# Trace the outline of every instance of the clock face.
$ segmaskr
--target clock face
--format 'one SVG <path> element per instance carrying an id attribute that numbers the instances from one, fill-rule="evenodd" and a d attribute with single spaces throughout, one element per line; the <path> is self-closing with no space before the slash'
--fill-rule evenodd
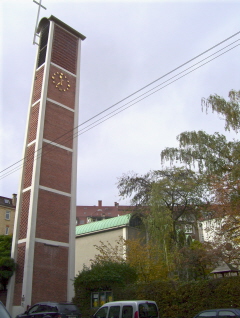
<path id="1" fill-rule="evenodd" d="M 60 72 L 55 72 L 52 76 L 52 81 L 55 86 L 59 91 L 63 91 L 64 92 L 69 90 L 70 88 L 70 82 L 65 74 Z"/>

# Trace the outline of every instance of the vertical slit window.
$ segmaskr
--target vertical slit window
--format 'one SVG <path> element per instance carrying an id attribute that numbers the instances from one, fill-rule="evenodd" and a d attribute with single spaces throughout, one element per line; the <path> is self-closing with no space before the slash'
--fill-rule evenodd
<path id="1" fill-rule="evenodd" d="M 40 39 L 39 52 L 38 59 L 38 63 L 37 67 L 39 67 L 43 64 L 45 63 L 47 47 L 49 31 L 49 23 L 41 30 Z"/>

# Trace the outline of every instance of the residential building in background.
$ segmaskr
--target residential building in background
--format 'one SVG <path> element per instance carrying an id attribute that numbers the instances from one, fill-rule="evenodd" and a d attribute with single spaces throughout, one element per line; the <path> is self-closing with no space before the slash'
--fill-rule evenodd
<path id="1" fill-rule="evenodd" d="M 13 193 L 12 198 L 9 198 L 1 196 L 0 197 L 0 235 L 12 235 L 13 233 L 14 224 L 15 214 L 16 205 L 17 195 Z"/>
<path id="2" fill-rule="evenodd" d="M 92 222 L 99 221 L 105 219 L 107 219 L 121 215 L 124 215 L 132 212 L 136 210 L 136 207 L 132 206 L 128 206 L 120 205 L 116 202 L 115 201 L 113 206 L 103 206 L 102 204 L 102 200 L 98 200 L 98 205 L 96 206 L 83 206 L 81 205 L 76 207 L 76 226 L 86 224 Z"/>

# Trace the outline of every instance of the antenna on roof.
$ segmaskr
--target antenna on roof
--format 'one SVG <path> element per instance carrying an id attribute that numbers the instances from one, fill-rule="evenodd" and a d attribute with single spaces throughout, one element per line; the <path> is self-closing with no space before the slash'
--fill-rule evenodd
<path id="1" fill-rule="evenodd" d="M 41 4 L 42 0 L 38 0 L 40 1 L 38 2 L 34 0 L 32 1 L 37 4 L 39 6 L 38 9 L 36 24 L 34 32 L 33 45 L 35 44 L 39 45 L 38 41 L 37 43 L 36 41 L 36 37 L 39 37 L 38 33 L 37 35 L 37 30 L 39 18 L 40 10 L 42 8 L 46 10 L 46 7 L 45 7 Z"/>

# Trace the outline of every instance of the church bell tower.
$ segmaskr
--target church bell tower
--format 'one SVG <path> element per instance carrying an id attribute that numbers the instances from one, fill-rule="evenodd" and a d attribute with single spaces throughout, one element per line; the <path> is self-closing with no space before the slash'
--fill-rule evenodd
<path id="1" fill-rule="evenodd" d="M 43 18 L 38 25 L 38 33 L 40 38 L 34 72 L 24 147 L 24 160 L 21 181 L 20 182 L 13 240 L 12 256 L 18 264 L 17 269 L 9 284 L 7 302 L 7 306 L 14 317 L 18 314 L 24 312 L 28 306 L 40 301 L 71 301 L 73 294 L 73 286 L 75 258 L 76 189 L 77 161 L 77 132 L 75 128 L 78 124 L 79 82 L 80 76 L 80 55 L 81 41 L 86 38 L 75 30 L 52 15 L 50 18 Z"/>

